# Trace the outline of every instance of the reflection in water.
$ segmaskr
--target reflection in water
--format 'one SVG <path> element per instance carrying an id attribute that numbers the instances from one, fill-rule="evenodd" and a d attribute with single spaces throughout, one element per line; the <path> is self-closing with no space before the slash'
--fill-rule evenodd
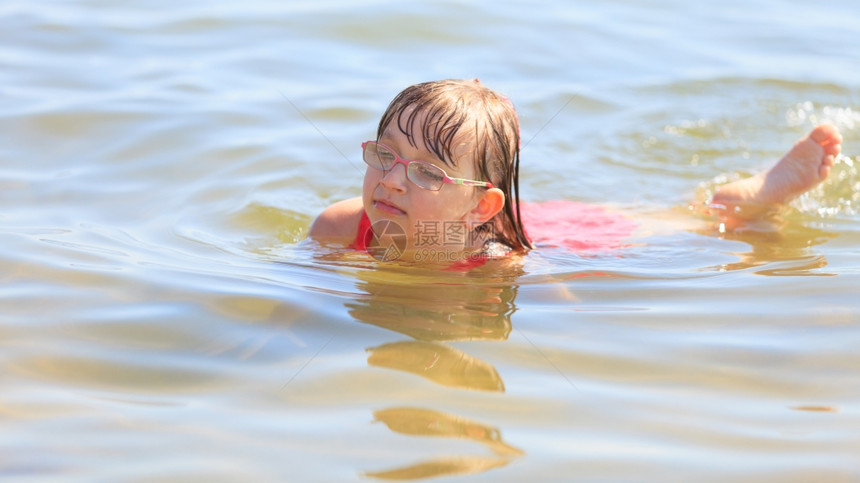
<path id="1" fill-rule="evenodd" d="M 488 363 L 446 345 L 420 341 L 404 341 L 386 344 L 369 350 L 368 364 L 408 372 L 423 377 L 441 385 L 469 389 L 492 391 L 504 391 L 504 385 L 495 368 Z"/>
<path id="2" fill-rule="evenodd" d="M 367 349 L 369 365 L 397 370 L 416 375 L 443 386 L 494 392 L 505 392 L 504 383 L 493 365 L 443 343 L 447 341 L 490 340 L 506 341 L 512 329 L 510 318 L 515 309 L 516 286 L 509 281 L 509 270 L 504 279 L 473 274 L 434 272 L 421 277 L 413 271 L 409 274 L 392 271 L 368 270 L 357 273 L 359 287 L 367 296 L 346 302 L 349 313 L 358 320 L 409 336 L 412 340 L 394 342 Z M 364 473 L 365 476 L 390 480 L 401 480 L 480 472 L 506 465 L 512 458 L 522 455 L 522 451 L 503 442 L 498 429 L 449 414 L 427 409 L 409 408 L 391 408 L 374 412 L 374 420 L 383 422 L 391 431 L 412 436 L 457 438 L 479 442 L 494 452 L 492 457 L 460 455 L 429 460 L 390 470 Z"/>
<path id="3" fill-rule="evenodd" d="M 499 280 L 485 279 L 473 280 L 462 274 L 453 275 L 445 274 L 416 279 L 405 278 L 405 274 L 390 273 L 388 278 L 373 280 L 374 272 L 358 273 L 358 277 L 366 277 L 357 287 L 369 296 L 346 303 L 349 313 L 358 320 L 406 335 L 418 340 L 431 341 L 494 340 L 506 340 L 511 330 L 510 317 L 514 310 L 516 286 L 499 284 Z"/>
<path id="4" fill-rule="evenodd" d="M 410 466 L 385 471 L 371 472 L 364 473 L 365 476 L 386 480 L 409 480 L 450 475 L 478 473 L 506 465 L 509 460 L 500 458 L 462 457 L 452 457 L 418 463 Z"/>
<path id="5" fill-rule="evenodd" d="M 475 473 L 506 465 L 512 457 L 523 455 L 522 451 L 502 441 L 500 433 L 498 429 L 456 416 L 436 411 L 417 408 L 391 408 L 374 412 L 375 421 L 384 423 L 391 430 L 397 433 L 414 436 L 443 437 L 469 440 L 482 444 L 494 453 L 494 457 L 479 457 L 461 456 L 435 459 L 391 470 L 364 473 L 367 476 L 392 480 L 401 480 L 422 478 L 446 475 Z"/>
<path id="6" fill-rule="evenodd" d="M 833 275 L 817 271 L 827 265 L 826 259 L 820 255 L 811 255 L 809 251 L 810 247 L 821 244 L 837 236 L 835 233 L 825 231 L 798 223 L 774 222 L 776 224 L 750 229 L 738 229 L 723 233 L 705 232 L 709 235 L 716 235 L 729 240 L 744 242 L 752 247 L 752 251 L 737 254 L 741 258 L 738 262 L 712 267 L 721 271 L 731 271 L 763 266 L 769 267 L 756 271 L 755 274 L 774 276 L 790 276 L 805 275 L 826 276 Z"/>
<path id="7" fill-rule="evenodd" d="M 829 412 L 834 413 L 839 412 L 838 408 L 831 406 L 797 406 L 789 408 L 797 411 L 820 412 Z"/>
<path id="8" fill-rule="evenodd" d="M 498 429 L 459 417 L 436 411 L 417 408 L 392 408 L 374 412 L 375 421 L 383 422 L 394 432 L 410 435 L 436 436 L 466 439 L 481 443 L 498 455 L 504 456 L 521 455 L 522 451 L 502 441 L 500 433 Z"/>

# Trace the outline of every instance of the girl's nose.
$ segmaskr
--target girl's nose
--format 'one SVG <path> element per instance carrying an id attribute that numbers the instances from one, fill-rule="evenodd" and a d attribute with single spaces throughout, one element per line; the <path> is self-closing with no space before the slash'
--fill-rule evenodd
<path id="1" fill-rule="evenodd" d="M 407 181 L 406 166 L 401 163 L 397 163 L 386 171 L 385 170 L 380 183 L 392 190 L 405 191 Z"/>

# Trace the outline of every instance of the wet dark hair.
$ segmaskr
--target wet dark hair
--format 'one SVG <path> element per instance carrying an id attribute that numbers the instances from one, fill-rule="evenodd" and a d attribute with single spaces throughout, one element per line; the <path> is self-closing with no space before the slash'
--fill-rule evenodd
<path id="1" fill-rule="evenodd" d="M 516 250 L 532 248 L 521 221 L 518 181 L 520 136 L 518 119 L 513 105 L 509 99 L 488 88 L 476 80 L 446 80 L 421 83 L 406 88 L 393 99 L 380 120 L 377 135 L 379 140 L 392 123 L 405 135 L 412 146 L 418 148 L 417 139 L 423 139 L 425 148 L 449 166 L 456 167 L 453 151 L 459 142 L 471 141 L 474 147 L 473 158 L 480 180 L 488 181 L 505 194 L 505 206 L 495 217 L 476 229 L 491 233 L 493 238 Z"/>

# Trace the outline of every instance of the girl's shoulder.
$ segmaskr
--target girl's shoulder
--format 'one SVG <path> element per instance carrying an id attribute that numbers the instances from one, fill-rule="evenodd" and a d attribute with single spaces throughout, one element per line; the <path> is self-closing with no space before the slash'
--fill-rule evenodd
<path id="1" fill-rule="evenodd" d="M 311 226 L 308 236 L 313 239 L 320 240 L 348 240 L 352 241 L 356 237 L 358 230 L 358 226 L 363 210 L 363 205 L 361 197 L 357 197 L 335 203 L 326 208 L 314 221 Z"/>

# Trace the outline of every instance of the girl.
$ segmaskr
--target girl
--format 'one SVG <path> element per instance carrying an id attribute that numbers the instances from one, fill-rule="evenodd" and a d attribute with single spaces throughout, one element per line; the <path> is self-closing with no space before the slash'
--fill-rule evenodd
<path id="1" fill-rule="evenodd" d="M 410 86 L 395 97 L 380 120 L 376 139 L 361 145 L 367 167 L 361 197 L 338 202 L 324 210 L 313 223 L 308 236 L 317 240 L 343 243 L 359 250 L 368 250 L 378 258 L 447 263 L 469 267 L 489 259 L 521 253 L 533 247 L 533 242 L 555 242 L 575 248 L 579 247 L 569 239 L 582 233 L 559 233 L 559 224 L 590 214 L 598 224 L 618 237 L 632 233 L 633 223 L 583 209 L 583 205 L 552 205 L 521 207 L 518 188 L 520 138 L 517 116 L 511 101 L 475 80 L 439 80 Z M 824 181 L 841 149 L 841 136 L 833 125 L 820 125 L 803 138 L 768 172 L 723 186 L 715 194 L 710 207 L 727 220 L 727 226 L 758 217 Z"/>
<path id="2" fill-rule="evenodd" d="M 467 260 L 478 260 L 520 252 L 533 247 L 524 230 L 519 210 L 518 176 L 519 162 L 519 133 L 516 113 L 510 101 L 476 81 L 448 80 L 418 84 L 407 88 L 393 100 L 380 121 L 376 140 L 363 143 L 363 158 L 368 166 L 364 180 L 362 197 L 342 201 L 327 208 L 311 225 L 310 237 L 321 240 L 346 241 L 358 249 L 381 248 L 385 257 L 440 263 Z"/>

